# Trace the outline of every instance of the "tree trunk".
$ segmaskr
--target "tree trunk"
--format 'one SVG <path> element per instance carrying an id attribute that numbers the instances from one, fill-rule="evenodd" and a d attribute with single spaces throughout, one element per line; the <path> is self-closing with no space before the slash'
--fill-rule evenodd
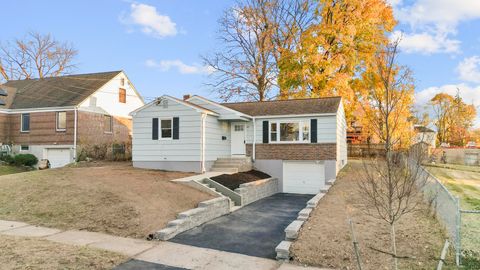
<path id="1" fill-rule="evenodd" d="M 393 269 L 397 270 L 398 268 L 397 250 L 396 243 L 396 239 L 395 226 L 393 222 L 391 225 L 391 234 L 392 248 L 393 260 Z"/>

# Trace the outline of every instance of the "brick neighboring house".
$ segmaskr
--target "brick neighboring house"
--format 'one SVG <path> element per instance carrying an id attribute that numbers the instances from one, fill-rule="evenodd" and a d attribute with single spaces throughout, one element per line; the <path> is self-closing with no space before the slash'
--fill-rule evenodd
<path id="1" fill-rule="evenodd" d="M 80 153 L 84 153 L 104 155 L 115 144 L 131 144 L 131 119 L 130 112 L 144 105 L 143 99 L 123 71 L 108 72 L 62 76 L 40 79 L 15 80 L 9 81 L 0 86 L 8 95 L 5 99 L 6 105 L 0 108 L 0 144 L 7 144 L 11 146 L 14 153 L 32 153 L 40 159 L 48 159 L 53 167 L 61 167 L 76 160 Z"/>

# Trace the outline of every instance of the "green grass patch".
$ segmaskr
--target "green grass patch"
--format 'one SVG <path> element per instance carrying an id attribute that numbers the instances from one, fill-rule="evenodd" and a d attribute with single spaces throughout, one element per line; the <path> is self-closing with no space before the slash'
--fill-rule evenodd
<path id="1" fill-rule="evenodd" d="M 6 175 L 11 174 L 24 172 L 28 170 L 28 169 L 21 167 L 12 166 L 8 165 L 0 165 L 0 175 Z"/>
<path id="2" fill-rule="evenodd" d="M 480 210 L 480 199 L 478 198 L 474 198 L 469 196 L 465 196 L 464 198 L 465 202 L 469 204 L 473 210 Z"/>

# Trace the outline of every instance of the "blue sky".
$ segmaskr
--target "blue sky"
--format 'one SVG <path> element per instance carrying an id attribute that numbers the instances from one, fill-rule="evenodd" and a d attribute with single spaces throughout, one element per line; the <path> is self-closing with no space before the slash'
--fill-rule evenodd
<path id="1" fill-rule="evenodd" d="M 8 40 L 22 36 L 29 31 L 37 31 L 43 33 L 50 33 L 62 41 L 70 41 L 79 51 L 77 73 L 95 72 L 121 69 L 125 70 L 139 91 L 147 98 L 165 94 L 180 96 L 185 93 L 194 93 L 216 98 L 205 85 L 208 71 L 201 63 L 200 55 L 210 52 L 218 45 L 215 36 L 218 28 L 217 21 L 224 10 L 234 3 L 230 0 L 143 0 L 138 2 L 117 0 L 108 0 L 96 1 L 22 0 L 10 1 L 2 0 L 2 21 L 7 22 L 0 33 L 0 40 Z M 388 0 L 394 8 L 399 24 L 394 35 L 402 35 L 401 53 L 400 62 L 412 68 L 415 73 L 417 93 L 417 103 L 423 104 L 436 93 L 443 91 L 455 94 L 457 86 L 467 102 L 473 102 L 480 107 L 480 0 L 420 0 L 416 1 Z"/>

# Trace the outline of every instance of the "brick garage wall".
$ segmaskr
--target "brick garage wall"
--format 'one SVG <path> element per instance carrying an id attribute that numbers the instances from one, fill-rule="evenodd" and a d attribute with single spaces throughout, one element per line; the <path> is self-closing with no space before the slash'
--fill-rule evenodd
<path id="1" fill-rule="evenodd" d="M 255 159 L 276 160 L 336 160 L 336 143 L 321 143 L 317 144 L 255 144 L 256 152 Z M 246 144 L 246 152 L 247 156 L 252 156 L 252 144 Z"/>
<path id="2" fill-rule="evenodd" d="M 47 145 L 56 144 L 60 145 L 69 144 L 73 144 L 74 122 L 74 111 L 67 111 L 67 126 L 66 131 L 56 131 L 56 112 L 42 112 L 30 113 L 30 132 L 20 132 L 21 126 L 21 114 L 8 114 L 9 128 L 9 138 L 7 138 L 8 142 L 15 144 L 42 145 Z"/>
<path id="3" fill-rule="evenodd" d="M 112 158 L 111 152 L 113 144 L 125 144 L 127 147 L 127 155 L 130 155 L 131 147 L 131 139 L 130 135 L 132 123 L 131 124 L 131 119 L 118 117 L 113 116 L 113 128 L 112 132 L 105 132 L 106 128 L 103 114 L 80 111 L 78 113 L 78 150 L 79 154 L 83 151 L 85 151 L 87 156 L 95 158 L 105 158 L 109 159 Z"/>

